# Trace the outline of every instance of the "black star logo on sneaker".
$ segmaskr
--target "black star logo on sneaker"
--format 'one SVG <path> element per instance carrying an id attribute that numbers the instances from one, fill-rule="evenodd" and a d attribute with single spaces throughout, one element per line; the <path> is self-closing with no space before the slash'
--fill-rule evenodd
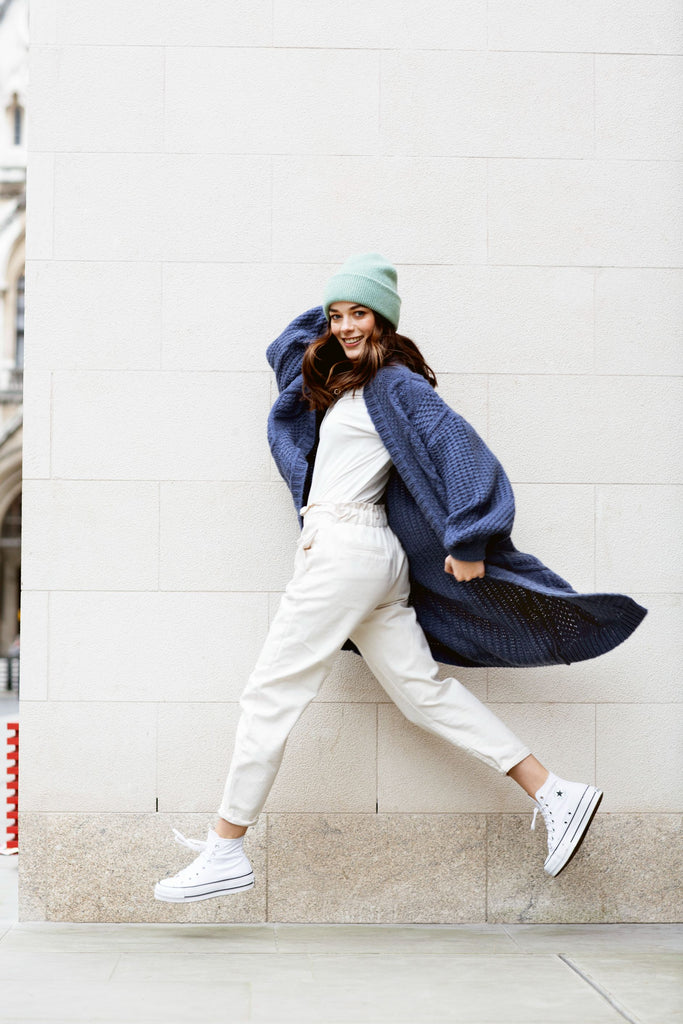
<path id="1" fill-rule="evenodd" d="M 556 795 L 559 797 L 561 797 L 564 795 L 562 790 L 558 790 L 560 791 L 556 791 Z"/>

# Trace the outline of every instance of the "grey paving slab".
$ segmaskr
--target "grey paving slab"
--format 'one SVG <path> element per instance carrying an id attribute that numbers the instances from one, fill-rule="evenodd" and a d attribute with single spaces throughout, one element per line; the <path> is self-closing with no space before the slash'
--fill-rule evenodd
<path id="1" fill-rule="evenodd" d="M 458 953 L 513 953 L 519 951 L 519 947 L 501 925 L 453 925 L 439 926 L 417 925 L 315 925 L 275 924 L 275 932 L 278 950 L 282 953 L 298 952 L 325 953 L 400 953 L 413 952 L 417 954 Z"/>
<path id="2" fill-rule="evenodd" d="M 678 953 L 659 953 L 648 955 L 626 954 L 618 956 L 593 956 L 585 955 L 570 958 L 570 962 L 587 978 L 596 984 L 619 1005 L 624 1008 L 642 1024 L 680 1024 L 683 1020 L 683 961 Z"/>
<path id="3" fill-rule="evenodd" d="M 255 1022 L 318 1022 L 322 1020 L 345 1022 L 399 1022 L 427 1024 L 446 1021 L 458 1024 L 572 1024 L 591 1021 L 595 1024 L 623 1024 L 623 1018 L 599 994 L 557 958 L 522 955 L 436 956 L 422 957 L 381 955 L 312 955 L 314 983 L 310 985 L 283 983 L 255 983 L 252 987 L 252 1015 Z"/>
<path id="4" fill-rule="evenodd" d="M 18 873 L 18 856 L 0 856 L 0 919 L 16 920 L 18 903 L 17 885 Z M 4 841 L 4 833 L 0 838 L 0 846 Z"/>
<path id="5" fill-rule="evenodd" d="M 151 983 L 162 982 L 170 977 L 187 985 L 202 984 L 212 984 L 216 981 L 239 983 L 246 981 L 250 983 L 271 982 L 277 979 L 295 984 L 313 982 L 313 969 L 309 954 L 271 954 L 267 953 L 251 954 L 225 953 L 164 953 L 148 954 L 137 952 L 120 954 L 111 980 L 118 984 L 129 981 Z"/>
<path id="6" fill-rule="evenodd" d="M 543 953 L 590 954 L 634 953 L 683 952 L 683 925 L 669 924 L 646 924 L 538 925 L 505 925 L 505 931 L 521 951 Z"/>
<path id="7" fill-rule="evenodd" d="M 79 924 L 48 922 L 19 922 L 2 938 L 0 948 L 43 951 L 97 951 L 108 950 L 123 951 L 202 952 L 277 952 L 273 925 L 153 925 Z"/>
<path id="8" fill-rule="evenodd" d="M 249 1005 L 250 987 L 248 983 L 214 982 L 210 987 L 200 983 L 192 985 L 168 978 L 162 982 L 88 983 L 73 983 L 67 979 L 28 986 L 16 984 L 3 986 L 1 1020 L 18 1024 L 32 1018 L 39 1019 L 44 1024 L 52 1024 L 56 1021 L 67 1020 L 72 1024 L 139 1024 L 143 1020 L 168 1024 L 199 1020 L 204 1024 L 232 1024 L 249 1020 Z"/>
<path id="9" fill-rule="evenodd" d="M 120 954 L 114 953 L 88 953 L 84 952 L 70 953 L 65 952 L 53 953 L 0 949 L 0 983 L 9 983 L 34 985 L 39 978 L 41 984 L 48 982 L 62 982 L 66 977 L 75 984 L 94 982 L 107 982 L 112 975 Z"/>
<path id="10" fill-rule="evenodd" d="M 682 1024 L 680 962 L 681 927 L 668 925 L 518 926 L 503 925 L 413 926 L 365 925 L 102 925 L 49 923 L 13 923 L 0 941 L 0 1024 L 79 1024 L 86 1021 L 96 1024 L 184 1024 L 189 1019 L 228 1024 L 384 1024 L 443 1024 L 623 1024 L 624 1015 L 640 1024 Z"/>

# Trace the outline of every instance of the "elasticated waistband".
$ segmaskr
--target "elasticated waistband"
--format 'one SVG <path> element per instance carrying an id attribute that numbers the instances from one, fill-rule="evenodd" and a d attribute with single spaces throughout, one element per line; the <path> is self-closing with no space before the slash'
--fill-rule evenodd
<path id="1" fill-rule="evenodd" d="M 321 516 L 347 522 L 354 522 L 362 525 L 383 527 L 387 525 L 386 505 L 357 501 L 350 501 L 346 502 L 317 502 L 300 508 L 300 514 L 308 522 L 312 519 Z"/>

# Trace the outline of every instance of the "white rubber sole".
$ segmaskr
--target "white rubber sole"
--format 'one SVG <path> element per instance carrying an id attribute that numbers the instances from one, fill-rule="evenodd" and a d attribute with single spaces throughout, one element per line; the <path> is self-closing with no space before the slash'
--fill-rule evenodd
<path id="1" fill-rule="evenodd" d="M 555 877 L 564 869 L 578 850 L 585 836 L 603 797 L 603 792 L 592 786 L 587 786 L 585 791 L 580 800 L 576 811 L 563 836 L 553 851 L 545 861 L 544 870 L 550 876 Z"/>
<path id="2" fill-rule="evenodd" d="M 159 901 L 174 903 L 185 903 L 203 900 L 216 897 L 230 895 L 252 889 L 255 885 L 253 873 L 251 876 L 243 876 L 239 879 L 226 880 L 199 886 L 180 888 L 165 886 L 161 883 L 157 883 L 154 890 L 154 897 Z"/>

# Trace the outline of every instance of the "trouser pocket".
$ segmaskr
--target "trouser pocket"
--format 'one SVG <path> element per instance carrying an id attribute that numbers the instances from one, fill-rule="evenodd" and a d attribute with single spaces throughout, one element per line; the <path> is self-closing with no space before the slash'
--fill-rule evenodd
<path id="1" fill-rule="evenodd" d="M 304 551 L 309 551 L 313 545 L 316 536 L 318 532 L 318 526 L 313 525 L 308 528 L 305 524 L 299 542 L 300 545 Z"/>

